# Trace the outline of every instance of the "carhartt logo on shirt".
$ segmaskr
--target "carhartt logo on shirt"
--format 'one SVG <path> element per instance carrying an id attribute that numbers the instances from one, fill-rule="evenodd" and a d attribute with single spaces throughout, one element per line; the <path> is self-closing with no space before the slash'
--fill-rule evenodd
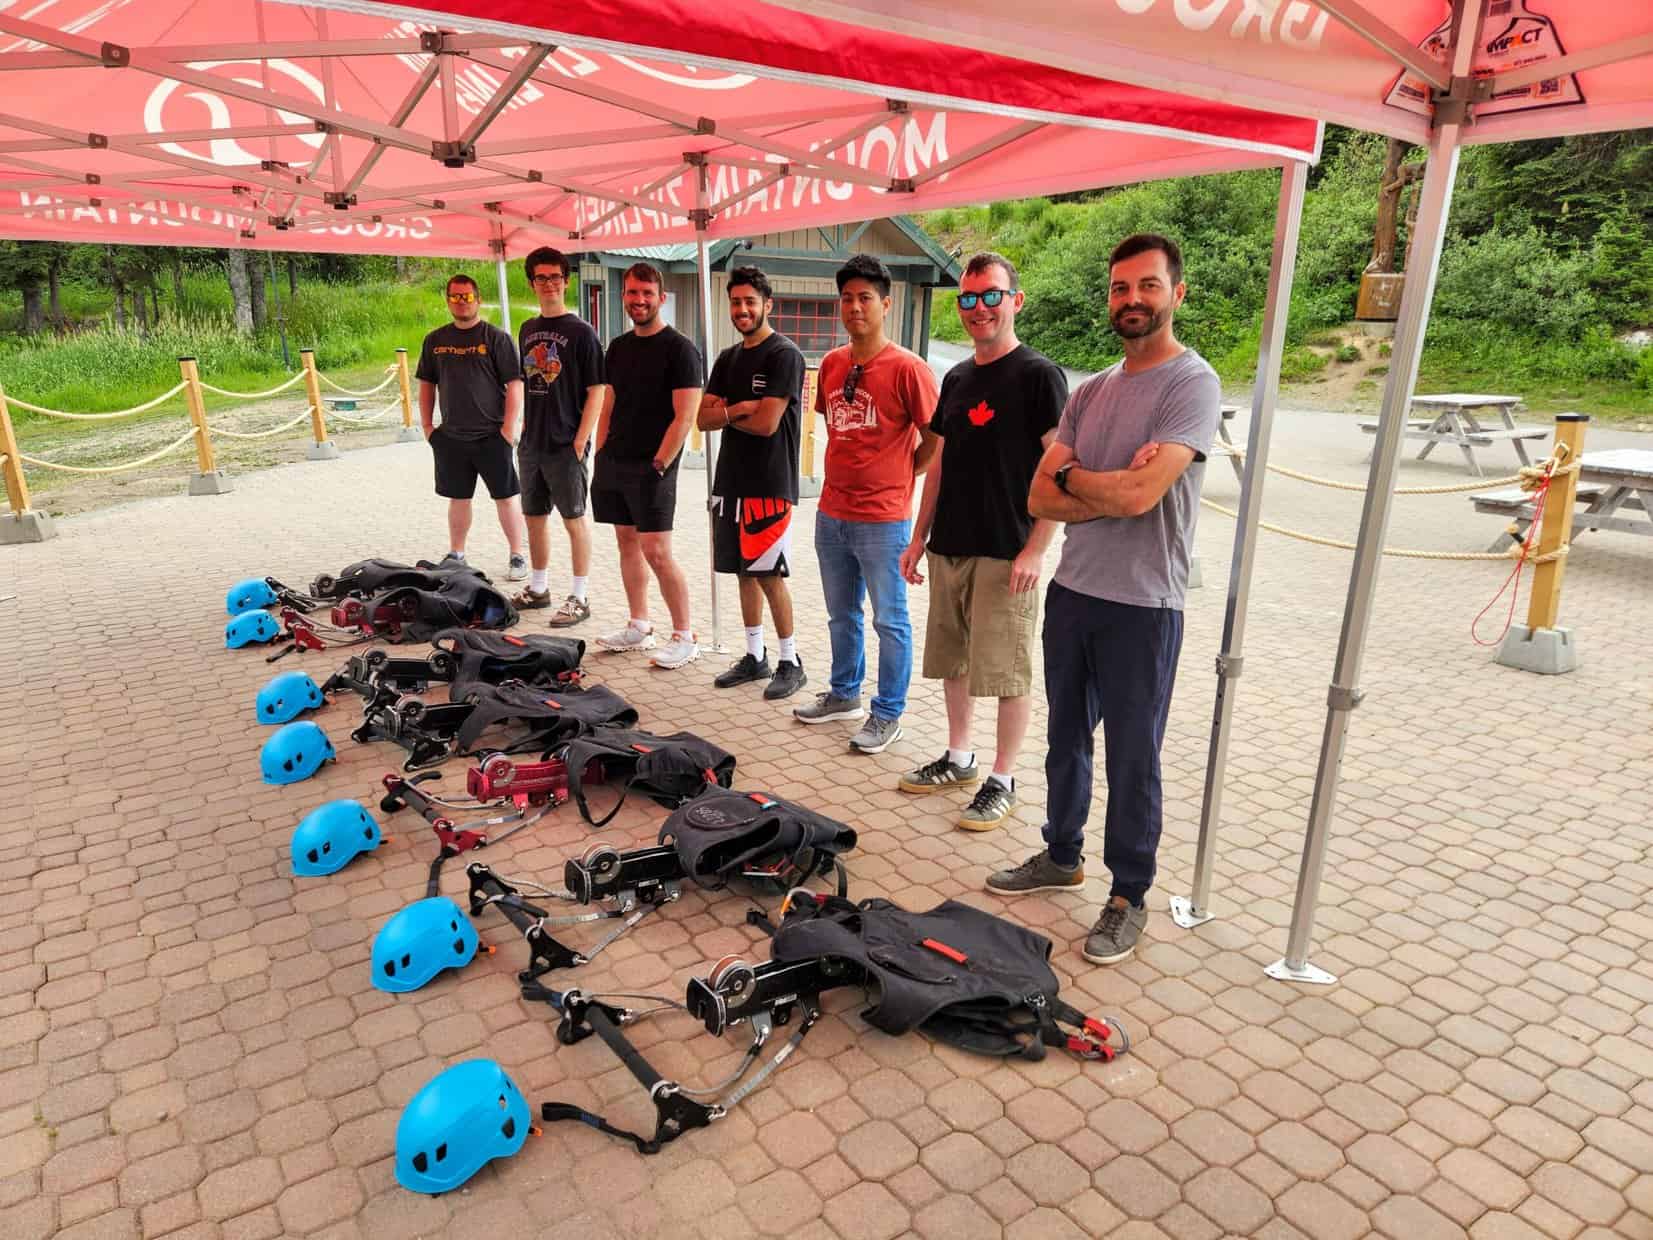
<path id="1" fill-rule="evenodd" d="M 460 346 L 454 345 L 435 345 L 432 350 L 433 354 L 442 355 L 466 356 L 475 355 L 487 355 L 487 344 L 477 344 Z"/>
<path id="2" fill-rule="evenodd" d="M 973 426 L 980 427 L 985 425 L 995 417 L 995 411 L 983 400 L 967 411 L 967 418 Z"/>

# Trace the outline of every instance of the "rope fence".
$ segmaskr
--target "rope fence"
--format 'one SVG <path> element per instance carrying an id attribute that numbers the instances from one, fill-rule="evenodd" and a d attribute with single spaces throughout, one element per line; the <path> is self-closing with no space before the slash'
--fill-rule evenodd
<path id="1" fill-rule="evenodd" d="M 412 390 L 406 350 L 398 349 L 383 381 L 364 392 L 346 388 L 317 369 L 313 350 L 300 350 L 301 368 L 285 381 L 263 391 L 241 392 L 203 381 L 193 356 L 179 358 L 180 382 L 152 399 L 128 409 L 95 413 L 59 410 L 10 396 L 0 386 L 0 479 L 4 484 L 13 521 L 39 529 L 43 520 L 32 510 L 23 465 L 76 475 L 109 475 L 141 468 L 195 443 L 198 471 L 190 482 L 190 494 L 219 493 L 230 487 L 217 467 L 212 445 L 213 436 L 240 441 L 267 440 L 290 431 L 305 421 L 311 422 L 313 442 L 308 453 L 313 460 L 337 457 L 339 448 L 328 439 L 327 419 L 355 426 L 374 425 L 401 411 L 403 439 L 420 436 L 413 422 Z M 82 421 L 111 421 L 149 412 L 182 393 L 191 427 L 168 444 L 133 460 L 106 465 L 75 465 L 20 451 L 11 417 L 11 405 L 46 417 Z M 305 385 L 305 410 L 277 425 L 254 431 L 236 430 L 207 421 L 205 393 L 243 402 L 274 397 L 301 383 Z M 322 382 L 352 398 L 367 397 L 399 383 L 398 397 L 371 414 L 353 415 L 328 409 L 321 395 Z"/>
<path id="2" fill-rule="evenodd" d="M 1498 479 L 1480 479 L 1467 483 L 1395 488 L 1392 493 L 1397 496 L 1414 495 L 1440 495 L 1476 491 L 1514 485 L 1521 483 L 1523 475 L 1519 473 Z M 1270 472 L 1314 485 L 1350 492 L 1363 493 L 1368 489 L 1366 484 L 1343 481 L 1307 473 L 1270 462 L 1263 467 Z M 1246 454 L 1243 448 L 1234 446 L 1215 450 L 1212 455 L 1233 457 L 1243 461 Z"/>

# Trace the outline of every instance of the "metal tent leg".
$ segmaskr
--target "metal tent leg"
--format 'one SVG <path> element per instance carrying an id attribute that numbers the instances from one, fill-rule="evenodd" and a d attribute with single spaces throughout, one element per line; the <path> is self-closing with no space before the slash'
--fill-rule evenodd
<path id="1" fill-rule="evenodd" d="M 1266 970 L 1270 977 L 1328 985 L 1337 979 L 1308 963 L 1350 714 L 1363 698 L 1359 677 L 1408 414 L 1416 379 L 1458 162 L 1460 133 L 1466 116 L 1461 106 L 1441 106 L 1429 146 L 1429 161 L 1420 194 L 1408 273 L 1397 324 L 1391 366 L 1374 447 L 1333 678 L 1328 693 L 1328 710 L 1285 956 Z M 1471 58 L 1481 21 L 1480 4 L 1458 6 L 1460 25 L 1453 51 L 1453 83 L 1470 84 Z"/>
<path id="2" fill-rule="evenodd" d="M 713 337 L 711 327 L 712 304 L 708 246 L 705 234 L 709 220 L 706 212 L 708 191 L 706 166 L 703 161 L 696 170 L 696 263 L 700 308 L 699 321 L 703 362 L 709 376 L 712 361 L 711 344 Z M 715 544 L 717 515 L 712 505 L 720 433 L 716 431 L 702 432 L 705 452 L 706 506 L 708 521 L 708 563 L 713 561 L 712 549 Z M 709 569 L 711 608 L 711 651 L 721 650 L 718 575 L 714 566 Z"/>
<path id="3" fill-rule="evenodd" d="M 1186 930 L 1210 919 L 1209 903 L 1215 847 L 1233 713 L 1233 682 L 1240 675 L 1245 624 L 1257 538 L 1264 480 L 1275 412 L 1308 168 L 1294 161 L 1283 166 L 1268 290 L 1262 322 L 1256 384 L 1254 391 L 1228 589 L 1221 654 L 1217 658 L 1217 685 L 1192 891 L 1189 897 L 1172 896 L 1170 903 L 1172 920 Z"/>

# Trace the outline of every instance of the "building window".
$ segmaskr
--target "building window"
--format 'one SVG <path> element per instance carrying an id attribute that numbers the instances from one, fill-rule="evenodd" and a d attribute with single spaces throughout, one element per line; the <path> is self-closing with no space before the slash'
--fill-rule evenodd
<path id="1" fill-rule="evenodd" d="M 792 339 L 810 362 L 817 362 L 830 349 L 846 343 L 848 339 L 842 325 L 837 297 L 776 296 L 774 300 L 770 321 L 773 328 Z"/>

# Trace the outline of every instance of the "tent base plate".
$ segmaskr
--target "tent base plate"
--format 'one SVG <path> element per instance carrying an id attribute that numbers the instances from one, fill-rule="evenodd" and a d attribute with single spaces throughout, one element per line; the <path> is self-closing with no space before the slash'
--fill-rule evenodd
<path id="1" fill-rule="evenodd" d="M 1203 588 L 1203 574 L 1200 560 L 1198 556 L 1191 556 L 1189 566 L 1187 585 L 1188 590 Z"/>
<path id="2" fill-rule="evenodd" d="M 799 478 L 799 493 L 800 499 L 807 498 L 817 498 L 821 493 L 822 484 L 820 479 L 806 475 Z"/>
<path id="3" fill-rule="evenodd" d="M 421 428 L 414 426 L 403 426 L 398 432 L 395 442 L 422 442 L 424 438 Z"/>
<path id="4" fill-rule="evenodd" d="M 1335 975 L 1313 966 L 1305 961 L 1301 966 L 1293 967 L 1284 958 L 1264 967 L 1265 975 L 1276 980 L 1325 986 L 1336 984 L 1338 979 Z"/>
<path id="5" fill-rule="evenodd" d="M 1505 666 L 1545 675 L 1563 674 L 1575 670 L 1578 665 L 1578 654 L 1572 631 L 1567 628 L 1541 628 L 1534 631 L 1523 625 L 1512 625 L 1499 648 L 1494 662 Z"/>
<path id="6" fill-rule="evenodd" d="M 1172 896 L 1169 901 L 1169 909 L 1172 920 L 1178 927 L 1186 930 L 1195 928 L 1213 919 L 1213 914 L 1207 910 L 1196 910 L 1189 898 L 1180 896 Z"/>
<path id="7" fill-rule="evenodd" d="M 329 440 L 317 443 L 313 442 L 307 450 L 307 460 L 335 460 L 340 458 L 341 454 L 339 447 L 336 442 Z"/>
<path id="8" fill-rule="evenodd" d="M 34 509 L 25 509 L 22 513 L 0 515 L 0 545 L 11 545 L 42 542 L 57 537 L 57 532 L 49 514 Z"/>
<path id="9" fill-rule="evenodd" d="M 191 477 L 188 486 L 188 494 L 192 496 L 225 494 L 233 490 L 233 483 L 229 476 L 220 470 L 204 473 L 198 473 Z"/>
<path id="10" fill-rule="evenodd" d="M 681 453 L 680 460 L 681 468 L 692 470 L 706 470 L 706 457 L 704 451 L 696 451 L 685 448 Z"/>

